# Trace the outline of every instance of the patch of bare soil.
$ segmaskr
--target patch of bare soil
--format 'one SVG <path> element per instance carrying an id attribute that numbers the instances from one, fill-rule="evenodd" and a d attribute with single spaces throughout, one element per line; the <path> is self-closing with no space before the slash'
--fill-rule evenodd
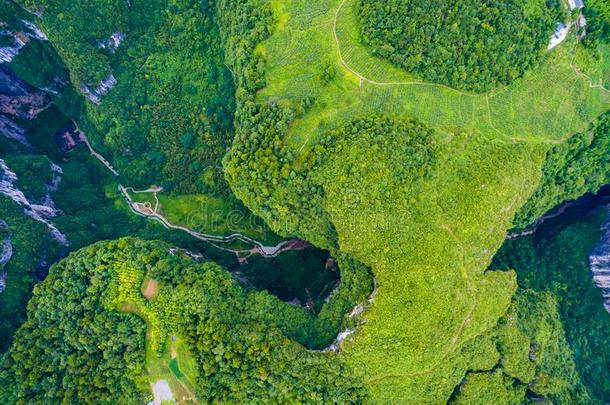
<path id="1" fill-rule="evenodd" d="M 142 294 L 149 300 L 155 297 L 158 291 L 158 283 L 156 280 L 152 279 L 148 279 L 145 283 L 145 285 L 142 290 Z"/>

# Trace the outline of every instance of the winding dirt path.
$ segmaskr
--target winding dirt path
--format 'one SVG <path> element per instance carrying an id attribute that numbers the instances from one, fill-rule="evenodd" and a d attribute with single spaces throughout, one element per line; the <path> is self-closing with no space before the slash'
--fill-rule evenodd
<path id="1" fill-rule="evenodd" d="M 87 147 L 92 155 L 93 156 L 106 166 L 109 171 L 115 176 L 119 176 L 119 174 L 113 167 L 103 156 L 93 149 L 85 133 L 81 130 L 76 122 L 72 120 L 76 130 Z"/>
<path id="2" fill-rule="evenodd" d="M 209 243 L 218 249 L 234 253 L 240 262 L 249 256 L 255 254 L 259 254 L 264 257 L 271 258 L 290 250 L 301 250 L 310 245 L 306 242 L 295 238 L 282 241 L 274 246 L 268 246 L 254 239 L 239 233 L 234 233 L 227 236 L 212 235 L 194 231 L 186 227 L 172 224 L 169 220 L 158 212 L 159 204 L 157 192 L 163 191 L 161 187 L 152 187 L 145 190 L 136 190 L 131 187 L 125 187 L 119 183 L 118 187 L 133 213 L 138 215 L 156 220 L 168 229 L 180 230 L 187 233 L 196 238 Z M 81 130 L 76 122 L 72 120 L 76 130 L 92 155 L 98 160 L 115 176 L 119 176 L 118 171 L 114 169 L 110 162 L 99 153 L 93 149 L 85 133 Z M 153 193 L 155 200 L 155 205 L 154 209 L 144 204 L 133 201 L 128 191 L 138 194 L 141 193 Z M 253 247 L 248 250 L 236 250 L 220 246 L 216 243 L 229 243 L 235 241 L 240 241 Z"/>
<path id="3" fill-rule="evenodd" d="M 610 93 L 610 89 L 606 88 L 602 83 L 602 81 L 600 78 L 600 83 L 596 84 L 594 82 L 593 78 L 584 73 L 581 69 L 577 67 L 574 63 L 575 55 L 570 63 L 571 68 L 573 69 L 577 76 L 579 76 L 586 80 L 589 84 L 589 88 L 595 89 L 594 88 L 600 89 L 605 92 Z"/>
<path id="4" fill-rule="evenodd" d="M 160 188 L 152 188 L 147 190 L 137 191 L 130 187 L 125 187 L 119 184 L 119 190 L 124 197 L 132 211 L 138 215 L 156 220 L 168 229 L 180 230 L 187 233 L 196 238 L 207 242 L 219 249 L 231 252 L 235 254 L 242 260 L 244 255 L 259 254 L 269 259 L 289 250 L 301 250 L 308 246 L 306 242 L 296 239 L 285 240 L 274 246 L 267 246 L 256 240 L 237 232 L 227 236 L 212 235 L 198 232 L 183 226 L 173 224 L 165 217 L 157 211 L 158 207 L 158 198 L 154 210 L 148 206 L 142 203 L 134 202 L 129 194 L 129 190 L 136 193 L 154 193 L 156 199 L 156 192 L 160 191 Z M 224 247 L 217 245 L 219 243 L 228 243 L 238 241 L 254 246 L 249 250 L 237 250 Z"/>

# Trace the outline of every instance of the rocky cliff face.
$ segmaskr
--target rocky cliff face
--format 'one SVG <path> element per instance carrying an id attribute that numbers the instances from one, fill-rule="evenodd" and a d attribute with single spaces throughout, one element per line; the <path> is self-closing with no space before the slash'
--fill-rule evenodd
<path id="1" fill-rule="evenodd" d="M 11 27 L 7 24 L 0 21 L 0 39 L 5 45 L 0 47 L 0 63 L 10 62 L 29 41 L 31 39 L 43 40 L 44 41 L 48 40 L 47 36 L 32 22 L 26 20 L 22 20 L 17 26 Z"/>
<path id="2" fill-rule="evenodd" d="M 57 166 L 51 163 L 51 169 L 54 175 L 53 180 L 47 186 L 47 192 L 42 201 L 31 201 L 16 184 L 18 177 L 8 166 L 4 160 L 0 158 L 0 194 L 5 195 L 17 204 L 23 208 L 24 213 L 33 219 L 46 225 L 55 239 L 64 245 L 68 244 L 66 236 L 60 232 L 50 220 L 60 212 L 56 209 L 50 194 L 56 190 L 61 178 L 61 169 Z"/>
<path id="3" fill-rule="evenodd" d="M 123 41 L 125 39 L 125 35 L 121 32 L 114 32 L 108 39 L 98 42 L 98 48 L 101 49 L 108 50 L 111 54 L 115 53 L 117 49 Z"/>
<path id="4" fill-rule="evenodd" d="M 590 255 L 589 260 L 594 282 L 601 291 L 604 299 L 604 306 L 609 313 L 610 311 L 610 217 L 602 228 L 603 235 L 601 241 L 595 248 Z M 610 215 L 610 206 L 608 209 Z"/>
<path id="5" fill-rule="evenodd" d="M 17 118 L 29 120 L 33 118 L 40 112 L 49 106 L 51 100 L 47 93 L 31 86 L 19 79 L 9 68 L 4 65 L 0 65 L 0 113 Z"/>
<path id="6" fill-rule="evenodd" d="M 50 105 L 51 100 L 48 94 L 44 91 L 35 88 L 27 84 L 18 78 L 10 69 L 6 64 L 0 64 L 0 134 L 5 137 L 16 141 L 28 148 L 31 147 L 24 130 L 15 120 L 31 120 Z"/>
<path id="7" fill-rule="evenodd" d="M 29 149 L 31 146 L 26 136 L 23 128 L 22 128 L 12 120 L 4 115 L 0 114 L 0 135 L 18 142 Z"/>

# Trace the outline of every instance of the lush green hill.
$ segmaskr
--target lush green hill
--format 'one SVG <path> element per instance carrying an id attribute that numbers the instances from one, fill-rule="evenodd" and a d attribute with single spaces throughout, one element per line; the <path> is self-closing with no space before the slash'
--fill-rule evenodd
<path id="1" fill-rule="evenodd" d="M 237 196 L 281 234 L 296 234 L 319 245 L 346 253 L 371 267 L 377 282 L 376 294 L 362 317 L 362 324 L 343 347 L 345 360 L 362 374 L 375 402 L 447 402 L 468 371 L 476 368 L 461 350 L 476 337 L 489 332 L 508 309 L 516 284 L 509 274 L 485 271 L 518 210 L 537 189 L 546 152 L 609 108 L 609 92 L 595 87 L 571 67 L 571 48 L 580 46 L 572 39 L 546 57 L 541 66 L 510 86 L 485 95 L 475 96 L 442 86 L 416 80 L 370 54 L 360 46 L 355 21 L 355 1 L 271 2 L 271 16 L 258 18 L 259 24 L 252 28 L 236 25 L 241 16 L 261 14 L 258 1 L 225 5 L 222 25 L 231 27 L 225 38 L 229 66 L 237 77 L 236 139 L 225 161 L 226 176 Z M 250 51 L 252 57 L 238 57 Z M 414 117 L 419 123 L 407 124 Z"/>
<path id="2" fill-rule="evenodd" d="M 155 382 L 154 367 L 170 349 L 170 336 L 178 335 L 194 359 L 194 369 L 189 373 L 198 398 L 203 402 L 217 401 L 244 402 L 271 400 L 278 403 L 297 402 L 362 402 L 367 395 L 362 385 L 333 352 L 311 352 L 285 336 L 285 331 L 302 326 L 301 321 L 308 316 L 303 309 L 284 304 L 264 293 L 249 293 L 239 287 L 229 274 L 214 263 L 198 263 L 187 255 L 170 253 L 170 245 L 123 238 L 118 241 L 95 244 L 71 255 L 53 267 L 45 281 L 36 287 L 33 298 L 28 306 L 28 319 L 18 332 L 13 345 L 3 358 L 0 397 L 4 403 L 29 401 L 118 403 L 136 403 L 151 397 L 147 381 Z M 156 287 L 143 295 L 146 280 L 155 280 Z"/>
<path id="3" fill-rule="evenodd" d="M 481 92 L 500 85 L 509 85 L 527 70 L 535 67 L 542 56 L 557 21 L 562 17 L 560 3 L 556 0 L 507 1 L 491 3 L 483 1 L 432 1 L 394 0 L 381 2 L 369 0 L 358 0 L 358 14 L 360 22 L 360 38 L 375 54 L 388 59 L 393 63 L 432 82 L 442 83 L 457 88 Z"/>

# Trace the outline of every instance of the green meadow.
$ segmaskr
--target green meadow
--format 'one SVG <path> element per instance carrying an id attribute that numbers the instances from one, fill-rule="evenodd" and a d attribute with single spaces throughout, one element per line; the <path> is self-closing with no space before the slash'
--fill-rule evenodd
<path id="1" fill-rule="evenodd" d="M 305 144 L 314 143 L 319 136 L 345 118 L 372 113 L 385 114 L 398 117 L 416 117 L 437 128 L 450 129 L 458 127 L 487 134 L 491 136 L 538 141 L 558 141 L 573 133 L 584 129 L 589 122 L 607 109 L 610 93 L 601 89 L 591 89 L 586 79 L 576 74 L 571 64 L 577 49 L 583 54 L 573 34 L 565 43 L 549 52 L 543 59 L 542 64 L 508 87 L 495 89 L 485 94 L 466 93 L 438 84 L 426 83 L 394 66 L 386 60 L 371 55 L 358 39 L 358 26 L 354 0 L 337 0 L 303 1 L 295 0 L 273 5 L 275 17 L 278 22 L 275 33 L 256 49 L 264 56 L 267 64 L 267 86 L 257 94 L 260 102 L 284 103 L 296 106 L 304 99 L 311 98 L 315 100 L 313 107 L 292 123 L 287 141 L 298 148 Z M 599 66 L 587 66 L 594 78 L 600 76 Z M 329 69 L 335 72 L 331 79 L 323 73 Z M 607 60 L 602 68 L 608 69 Z M 361 83 L 358 75 L 365 78 Z"/>
<path id="2" fill-rule="evenodd" d="M 255 216 L 236 200 L 229 197 L 223 197 L 211 194 L 189 194 L 179 195 L 157 192 L 157 197 L 159 202 L 157 212 L 165 217 L 171 224 L 188 228 L 194 231 L 217 236 L 228 236 L 235 233 L 239 233 L 264 243 L 278 243 L 281 239 L 271 231 L 263 221 Z M 153 193 L 136 193 L 130 192 L 133 201 L 149 204 L 153 210 L 157 202 Z"/>

